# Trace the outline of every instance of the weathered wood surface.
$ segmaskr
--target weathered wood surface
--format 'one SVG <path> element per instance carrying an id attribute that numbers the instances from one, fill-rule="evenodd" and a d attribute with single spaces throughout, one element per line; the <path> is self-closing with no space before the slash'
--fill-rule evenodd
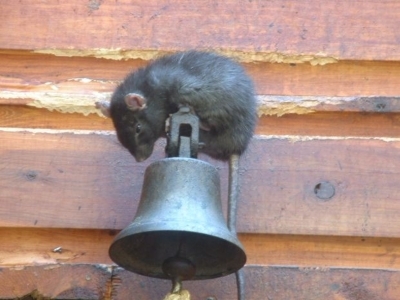
<path id="1" fill-rule="evenodd" d="M 375 61 L 342 61 L 337 63 L 320 66 L 313 66 L 306 64 L 242 63 L 255 82 L 258 95 L 279 95 L 296 96 L 300 95 L 327 96 L 398 96 L 400 92 L 400 62 L 396 61 L 389 62 Z M 146 61 L 135 59 L 117 61 L 87 57 L 58 57 L 50 55 L 33 54 L 28 52 L 12 51 L 0 51 L 0 82 L 2 90 L 23 91 L 45 90 L 55 86 L 60 88 L 64 86 L 69 89 L 73 89 L 75 84 L 77 88 L 89 87 L 98 92 L 110 91 L 118 81 L 122 80 L 126 75 L 130 71 L 146 65 Z M 88 79 L 93 81 L 83 82 L 78 79 Z"/>
<path id="2" fill-rule="evenodd" d="M 72 49 L 84 56 L 87 49 L 98 49 L 97 54 L 107 54 L 107 49 L 136 50 L 131 53 L 116 52 L 123 55 L 143 56 L 142 50 L 158 50 L 167 51 L 191 48 L 220 49 L 238 53 L 244 58 L 251 60 L 257 59 L 256 54 L 260 54 L 259 60 L 312 60 L 323 63 L 332 59 L 381 60 L 400 60 L 399 27 L 400 2 L 394 1 L 369 0 L 365 1 L 285 1 L 281 0 L 240 2 L 232 0 L 221 3 L 207 0 L 199 1 L 160 1 L 152 0 L 145 3 L 133 3 L 127 0 L 115 2 L 111 1 L 95 1 L 39 2 L 30 0 L 21 2 L 7 1 L 1 3 L 0 16 L 2 23 L 0 38 L 1 48 L 8 49 L 49 50 L 54 53 L 62 53 L 63 49 Z"/>
<path id="3" fill-rule="evenodd" d="M 315 266 L 326 267 L 389 269 L 400 269 L 400 239 L 330 236 L 271 235 L 263 234 L 239 234 L 239 238 L 247 252 L 247 265 L 286 265 L 302 267 L 311 267 Z M 31 228 L 3 228 L 0 231 L 0 266 L 4 267 L 41 265 L 50 264 L 113 264 L 108 255 L 108 250 L 114 238 L 118 231 L 103 230 Z"/>
<path id="4" fill-rule="evenodd" d="M 98 115 L 90 114 L 87 116 L 77 113 L 64 113 L 22 105 L 0 105 L 0 127 L 17 128 L 32 128 L 37 129 L 39 128 L 69 130 L 98 130 L 115 131 L 111 119 L 99 117 Z M 391 118 L 388 118 L 385 123 L 390 122 Z"/>
<path id="5" fill-rule="evenodd" d="M 17 266 L 9 268 L 4 267 L 0 267 L 0 280 L 1 284 L 0 293 L 0 299 L 19 299 L 28 295 L 32 295 L 32 299 L 80 299 L 84 300 L 111 299 L 111 289 L 112 267 L 104 265 L 75 265 L 50 264 L 41 266 Z"/>
<path id="6" fill-rule="evenodd" d="M 259 104 L 258 114 L 279 116 L 291 114 L 309 114 L 315 112 L 359 112 L 396 113 L 400 111 L 400 63 L 394 62 L 339 62 L 341 63 L 319 66 L 260 63 L 256 64 L 244 64 L 255 81 Z M 0 67 L 0 108 L 6 105 L 29 106 L 66 113 L 78 112 L 87 115 L 100 112 L 94 108 L 94 102 L 100 100 L 108 100 L 117 83 L 130 71 L 144 65 L 143 60 L 113 61 L 102 59 L 74 57 L 70 58 L 33 54 L 25 52 L 13 51 L 0 53 L 3 62 Z M 75 118 L 76 126 L 87 129 L 95 128 L 97 123 L 104 125 L 105 121 L 88 117 L 86 124 L 82 119 Z M 22 115 L 12 116 L 14 125 L 21 118 L 31 118 L 33 110 L 25 110 Z M 59 122 L 69 124 L 68 116 L 55 116 Z M 40 125 L 49 128 L 55 128 L 53 124 L 42 121 Z M 39 111 L 40 117 L 45 118 L 46 114 Z M 10 126 L 4 122 L 1 126 Z M 32 127 L 28 123 L 25 127 Z"/>
<path id="7" fill-rule="evenodd" d="M 330 300 L 397 300 L 400 296 L 400 275 L 398 271 L 375 270 L 345 269 L 314 268 L 280 267 L 265 267 L 249 266 L 244 268 L 246 280 L 245 290 L 246 294 L 246 299 L 253 300 L 267 299 L 282 300 L 294 299 L 299 300 L 319 300 L 323 299 Z M 137 276 L 125 271 L 119 272 L 120 268 L 115 273 L 122 283 L 115 289 L 116 299 L 129 299 L 135 290 L 135 299 L 161 299 L 170 287 L 169 283 L 158 280 L 138 281 Z M 230 300 L 237 298 L 234 275 L 207 281 L 184 282 L 184 287 L 190 291 L 194 300 L 207 299 Z"/>
<path id="8" fill-rule="evenodd" d="M 338 138 L 298 137 L 287 137 L 278 136 L 274 138 L 256 139 L 243 159 L 242 194 L 242 200 L 239 204 L 238 228 L 245 232 L 259 232 L 305 234 L 312 232 L 327 235 L 398 236 L 400 225 L 398 217 L 400 192 L 397 188 L 397 165 L 400 157 L 398 141 L 394 140 Z M 326 195 L 324 185 L 328 185 Z M 246 220 L 246 215 L 252 217 Z M 321 192 L 321 197 L 316 196 Z"/>
<path id="9" fill-rule="evenodd" d="M 400 114 L 392 114 L 378 113 L 380 114 L 338 112 L 334 113 L 326 112 L 321 112 L 317 113 L 300 115 L 294 114 L 288 114 L 280 117 L 274 116 L 262 117 L 259 121 L 257 128 L 257 133 L 265 135 L 289 135 L 300 136 L 304 135 L 315 136 L 370 137 L 400 137 Z"/>
<path id="10" fill-rule="evenodd" d="M 323 111 L 334 112 L 400 112 L 400 62 L 340 62 L 340 63 L 320 66 L 260 63 L 256 64 L 244 64 L 250 75 L 254 79 L 259 100 L 259 115 L 267 115 L 306 114 Z M 141 60 L 113 61 L 102 59 L 72 57 L 74 58 L 57 57 L 46 55 L 36 55 L 15 51 L 13 52 L 2 52 L 0 56 L 0 105 L 26 105 L 64 112 L 79 112 L 85 115 L 98 112 L 94 107 L 94 101 L 108 99 L 116 85 L 128 72 L 146 64 Z"/>
<path id="11" fill-rule="evenodd" d="M 43 228 L 6 228 L 2 227 L 0 230 L 0 266 L 5 266 L 9 267 L 16 266 L 26 266 L 52 264 L 113 264 L 108 255 L 108 249 L 118 231 L 102 230 L 55 229 Z"/>
<path id="12" fill-rule="evenodd" d="M 397 180 L 400 171 L 400 140 L 382 138 L 292 137 L 256 137 L 241 162 L 241 201 L 239 205 L 238 230 L 245 233 L 302 234 L 389 237 L 400 237 L 400 221 L 398 217 L 400 192 Z M 3 204 L 0 210 L 0 226 L 11 227 L 118 229 L 125 227 L 133 218 L 139 198 L 145 169 L 149 163 L 163 157 L 163 139 L 159 143 L 155 152 L 148 162 L 138 163 L 121 147 L 113 134 L 101 134 L 82 132 L 69 133 L 55 132 L 45 133 L 13 130 L 0 132 L 0 199 Z M 223 198 L 226 199 L 227 167 L 225 163 L 212 161 L 221 171 Z M 326 187 L 335 191 L 330 199 L 326 194 Z"/>
<path id="13" fill-rule="evenodd" d="M 37 297 L 42 297 L 54 299 L 71 299 L 93 300 L 97 299 L 112 300 L 122 300 L 133 299 L 137 300 L 162 299 L 170 289 L 170 282 L 166 280 L 153 279 L 127 272 L 119 268 L 114 269 L 103 265 L 56 265 L 24 267 L 18 268 L 1 268 L 0 279 L 2 286 L 0 293 L 0 299 L 15 299 L 31 294 Z M 244 270 L 246 279 L 246 299 L 253 300 L 265 299 L 284 300 L 290 299 L 303 300 L 318 300 L 322 299 L 333 300 L 343 299 L 354 300 L 397 300 L 400 296 L 400 272 L 388 270 L 317 268 L 280 267 L 246 266 Z M 236 298 L 235 280 L 233 274 L 219 279 L 184 282 L 184 287 L 190 291 L 193 300 L 208 299 L 230 300 Z"/>

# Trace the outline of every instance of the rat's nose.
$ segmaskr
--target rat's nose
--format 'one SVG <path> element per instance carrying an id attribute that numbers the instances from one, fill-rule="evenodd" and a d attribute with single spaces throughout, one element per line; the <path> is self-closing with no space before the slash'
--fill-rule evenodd
<path id="1" fill-rule="evenodd" d="M 147 159 L 144 157 L 135 157 L 136 161 L 138 162 L 142 162 Z"/>

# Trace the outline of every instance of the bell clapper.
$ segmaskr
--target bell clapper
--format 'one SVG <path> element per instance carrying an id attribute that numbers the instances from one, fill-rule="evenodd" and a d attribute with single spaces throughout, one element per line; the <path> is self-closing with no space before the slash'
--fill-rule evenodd
<path id="1" fill-rule="evenodd" d="M 172 287 L 170 295 L 180 295 L 185 294 L 186 296 L 182 298 L 182 297 L 176 299 L 190 299 L 190 294 L 182 288 L 182 280 L 187 280 L 193 278 L 195 274 L 196 270 L 195 265 L 189 260 L 185 258 L 177 256 L 168 258 L 164 262 L 162 268 L 165 275 L 172 279 Z M 168 300 L 173 298 L 165 298 Z M 189 298 L 186 297 L 189 296 Z"/>
<path id="2" fill-rule="evenodd" d="M 173 280 L 174 286 L 183 280 L 188 280 L 194 277 L 196 270 L 195 265 L 191 261 L 187 259 L 182 257 L 175 256 L 169 258 L 165 260 L 162 266 L 162 269 L 165 275 Z"/>

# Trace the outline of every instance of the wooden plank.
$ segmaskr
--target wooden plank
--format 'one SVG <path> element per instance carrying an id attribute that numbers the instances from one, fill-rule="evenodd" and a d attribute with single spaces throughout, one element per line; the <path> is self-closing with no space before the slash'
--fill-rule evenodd
<path id="1" fill-rule="evenodd" d="M 259 115 L 267 115 L 306 114 L 323 111 L 334 112 L 350 111 L 361 112 L 399 112 L 400 108 L 398 95 L 400 95 L 400 62 L 342 62 L 338 64 L 315 67 L 308 65 L 298 65 L 294 66 L 278 64 L 244 64 L 254 81 L 259 98 Z M 140 60 L 118 61 L 89 58 L 63 58 L 44 55 L 29 55 L 25 53 L 13 52 L 0 54 L 0 105 L 27 105 L 67 113 L 73 113 L 77 112 L 86 115 L 99 112 L 94 108 L 94 101 L 109 99 L 112 92 L 119 81 L 131 70 L 143 66 L 145 62 Z M 46 68 L 40 67 L 46 62 Z M 342 76 L 346 72 L 346 77 Z"/>
<path id="2" fill-rule="evenodd" d="M 400 269 L 400 239 L 347 237 L 336 236 L 308 236 L 252 234 L 239 234 L 239 238 L 243 245 L 247 255 L 247 264 L 268 266 L 277 265 L 288 265 L 302 267 L 311 267 L 315 266 L 324 267 L 368 268 L 385 269 Z M 106 230 L 50 229 L 45 228 L 0 228 L 0 263 L 0 267 L 28 266 L 58 264 L 113 264 L 108 255 L 108 250 L 117 232 Z"/>
<path id="3" fill-rule="evenodd" d="M 400 62 L 364 61 L 342 61 L 338 63 L 321 66 L 312 66 L 308 64 L 298 64 L 242 63 L 255 82 L 257 93 L 261 95 L 312 96 L 370 96 L 395 97 L 400 95 Z M 14 52 L 0 52 L 1 63 L 0 68 L 0 101 L 6 100 L 5 92 L 17 91 L 21 92 L 60 91 L 92 91 L 98 93 L 108 93 L 112 91 L 118 81 L 123 79 L 127 73 L 147 63 L 141 60 L 132 60 L 116 61 L 84 57 L 59 57 L 48 55 L 30 54 L 23 52 L 12 51 Z"/>
<path id="4" fill-rule="evenodd" d="M 399 83 L 400 63 L 395 61 L 389 62 L 365 61 L 341 61 L 334 64 L 329 64 L 322 66 L 312 66 L 308 64 L 269 64 L 263 63 L 249 64 L 248 71 L 255 81 L 257 90 L 259 95 L 316 96 L 399 96 Z"/>
<path id="5" fill-rule="evenodd" d="M 0 266 L 4 267 L 60 264 L 113 264 L 108 255 L 108 249 L 112 242 L 117 231 L 103 230 L 54 229 L 44 228 L 0 228 L 0 241 L 2 245 L 0 249 Z"/>
<path id="6" fill-rule="evenodd" d="M 399 114 L 361 113 L 357 113 L 339 112 L 335 113 L 327 112 L 317 112 L 319 113 L 305 114 L 301 115 L 295 114 L 287 114 L 280 117 L 274 116 L 265 116 L 259 119 L 256 133 L 266 135 L 290 135 L 329 136 L 358 137 L 400 137 L 400 118 Z"/>
<path id="7" fill-rule="evenodd" d="M 253 300 L 265 299 L 282 300 L 292 299 L 301 300 L 340 300 L 345 299 L 358 300 L 395 300 L 400 298 L 400 271 L 355 269 L 308 268 L 286 267 L 270 267 L 246 266 L 244 270 L 246 279 L 245 290 L 246 299 Z M 134 291 L 136 299 L 162 299 L 170 288 L 170 283 L 163 280 L 139 280 L 143 277 L 119 269 L 114 273 L 121 283 L 115 288 L 115 299 L 128 299 Z M 225 277 L 209 280 L 184 282 L 183 287 L 189 290 L 194 299 L 215 299 L 224 300 L 237 299 L 234 274 Z"/>
<path id="8" fill-rule="evenodd" d="M 400 237 L 400 221 L 397 215 L 399 208 L 399 190 L 397 182 L 400 142 L 396 139 L 280 136 L 255 138 L 242 160 L 241 182 L 242 200 L 239 204 L 238 231 L 246 233 L 305 234 L 312 235 L 350 235 L 384 237 Z M 82 132 L 66 133 L 56 131 L 47 133 L 23 131 L 19 132 L 3 130 L 0 134 L 2 144 L 0 159 L 0 196 L 3 206 L 0 210 L 0 226 L 8 227 L 121 229 L 129 224 L 135 212 L 140 194 L 144 171 L 148 164 L 163 157 L 163 140 L 157 145 L 155 153 L 149 161 L 138 164 L 119 144 L 114 135 Z M 227 181 L 227 164 L 208 160 L 221 170 L 223 199 L 226 199 Z"/>
<path id="9" fill-rule="evenodd" d="M 282 266 L 286 265 L 306 268 L 317 266 L 323 268 L 327 267 L 356 268 L 400 269 L 400 239 L 354 237 L 332 236 L 279 235 L 253 234 L 240 234 L 239 239 L 243 243 L 247 256 L 247 265 Z"/>
<path id="10" fill-rule="evenodd" d="M 83 56 L 86 49 L 100 49 L 96 52 L 100 55 L 108 54 L 105 49 L 136 50 L 132 53 L 125 54 L 140 56 L 142 50 L 172 50 L 192 48 L 219 49 L 235 52 L 245 52 L 238 55 L 248 59 L 258 58 L 260 60 L 313 60 L 318 62 L 318 57 L 322 57 L 320 62 L 330 61 L 334 58 L 341 59 L 373 60 L 400 60 L 399 29 L 400 2 L 394 1 L 384 1 L 370 0 L 361 2 L 351 2 L 343 0 L 320 3 L 320 1 L 293 1 L 274 0 L 267 3 L 263 1 L 239 2 L 232 0 L 226 1 L 221 5 L 208 1 L 160 1 L 152 0 L 142 4 L 129 1 L 107 2 L 98 1 L 84 2 L 75 0 L 61 3 L 45 2 L 39 4 L 32 0 L 22 2 L 5 2 L 1 4 L 0 16 L 3 21 L 0 37 L 0 43 L 4 49 L 47 49 L 56 54 L 58 49 L 71 49 Z M 78 26 L 80 30 L 70 30 Z M 34 19 L 36 26 L 31 26 Z M 123 55 L 123 51 L 116 52 Z"/>
<path id="11" fill-rule="evenodd" d="M 396 183 L 397 165 L 400 144 L 397 140 L 370 138 L 365 139 L 333 137 L 329 138 L 292 136 L 286 137 L 257 138 L 242 159 L 243 175 L 241 179 L 243 200 L 239 204 L 238 228 L 243 232 L 256 232 L 310 234 L 368 236 L 399 236 L 400 223 L 397 214 L 400 194 Z"/>
<path id="12" fill-rule="evenodd" d="M 74 265 L 51 264 L 40 266 L 25 266 L 6 268 L 0 268 L 0 280 L 2 284 L 0 291 L 0 299 L 19 299 L 25 296 L 31 295 L 35 299 L 82 299 L 86 300 L 105 299 L 111 299 L 109 295 L 109 283 L 111 279 L 112 270 L 110 266 L 98 265 Z"/>
<path id="13" fill-rule="evenodd" d="M 90 78 L 96 81 L 116 81 L 120 80 L 130 71 L 146 65 L 146 61 L 138 59 L 120 60 L 113 60 L 90 57 L 59 57 L 54 55 L 33 53 L 29 51 L 4 50 L 0 49 L 0 69 L 2 78 L 6 84 L 8 79 L 19 79 L 23 83 L 33 84 L 32 85 L 49 82 L 56 84 L 62 82 L 70 81 L 75 78 Z"/>
<path id="14" fill-rule="evenodd" d="M 99 228 L 118 229 L 122 228 L 132 219 L 141 189 L 145 164 L 135 164 L 133 159 L 118 143 L 114 135 L 100 134 L 77 134 L 72 133 L 50 134 L 44 134 L 28 132 L 3 132 L 1 138 L 2 142 L 0 163 L 1 179 L 0 199 L 11 206 L 2 206 L 0 215 L 4 218 L 0 225 L 8 227 L 19 226 L 28 227 Z M 120 217 L 123 213 L 120 208 L 132 214 L 125 219 Z"/>
<path id="15" fill-rule="evenodd" d="M 54 299 L 103 299 L 107 300 L 130 299 L 135 295 L 135 300 L 162 299 L 170 289 L 170 282 L 166 280 L 154 279 L 134 274 L 119 268 L 112 270 L 109 266 L 99 265 L 63 265 L 57 264 L 16 268 L 1 268 L 0 277 L 2 284 L 0 295 L 2 299 L 20 298 L 32 294 L 36 297 L 44 297 Z M 246 299 L 265 299 L 284 300 L 288 299 L 309 300 L 325 299 L 329 300 L 346 299 L 379 300 L 397 300 L 400 296 L 400 274 L 399 270 L 335 268 L 264 267 L 260 266 L 246 266 L 244 270 L 246 281 L 245 289 Z M 193 299 L 218 299 L 223 300 L 236 299 L 236 286 L 234 275 L 210 280 L 192 281 L 184 282 L 183 286 L 190 291 Z"/>
<path id="16" fill-rule="evenodd" d="M 254 78 L 259 99 L 259 115 L 305 114 L 322 111 L 391 112 L 399 112 L 400 108 L 398 96 L 400 92 L 400 62 L 342 62 L 338 64 L 316 67 L 308 65 L 298 65 L 294 66 L 274 64 L 244 64 L 250 75 Z M 86 115 L 98 112 L 94 107 L 94 101 L 108 99 L 116 85 L 130 70 L 143 66 L 145 62 L 140 60 L 130 60 L 126 62 L 89 58 L 63 58 L 44 55 L 29 55 L 27 53 L 13 52 L 0 54 L 0 105 L 27 105 L 70 113 L 78 112 Z M 46 68 L 41 67 L 46 61 Z M 346 77 L 341 76 L 346 72 Z"/>
<path id="17" fill-rule="evenodd" d="M 89 114 L 88 116 L 78 113 L 64 113 L 22 105 L 0 105 L 0 127 L 19 128 L 32 128 L 36 129 L 40 128 L 68 130 L 101 130 L 114 131 L 114 127 L 111 120 L 112 119 L 100 117 L 94 114 Z"/>

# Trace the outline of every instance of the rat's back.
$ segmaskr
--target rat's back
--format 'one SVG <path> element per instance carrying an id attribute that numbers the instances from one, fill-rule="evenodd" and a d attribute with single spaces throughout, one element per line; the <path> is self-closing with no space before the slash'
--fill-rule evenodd
<path id="1" fill-rule="evenodd" d="M 148 74 L 151 79 L 153 87 L 168 91 L 169 101 L 180 104 L 186 103 L 190 105 L 195 106 L 200 110 L 216 109 L 219 106 L 224 106 L 229 102 L 233 105 L 250 105 L 255 102 L 249 98 L 254 98 L 254 93 L 252 81 L 245 72 L 243 67 L 231 59 L 211 52 L 189 51 L 174 54 L 160 58 L 149 65 Z"/>
<path id="2" fill-rule="evenodd" d="M 209 129 L 200 131 L 200 138 L 205 144 L 203 151 L 216 158 L 226 160 L 233 154 L 242 154 L 246 148 L 252 136 L 256 122 L 256 107 L 253 83 L 241 65 L 226 57 L 207 52 L 190 51 L 175 54 L 171 56 L 164 57 L 156 61 L 152 67 L 156 70 L 161 70 L 159 84 L 164 86 L 168 93 L 169 102 L 179 105 L 189 105 L 199 117 L 203 128 Z M 162 77 L 166 78 L 163 83 Z"/>

